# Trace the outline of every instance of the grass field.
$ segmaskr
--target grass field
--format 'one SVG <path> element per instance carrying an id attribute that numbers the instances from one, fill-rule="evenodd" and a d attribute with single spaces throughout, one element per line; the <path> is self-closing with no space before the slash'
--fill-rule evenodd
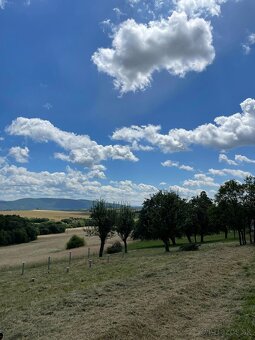
<path id="1" fill-rule="evenodd" d="M 74 257 L 86 256 L 89 247 L 92 253 L 98 253 L 100 242 L 98 236 L 86 237 L 83 228 L 76 228 L 74 229 L 66 229 L 66 233 L 38 236 L 38 240 L 28 243 L 26 243 L 4 247 L 0 247 L 0 268 L 6 268 L 14 266 L 20 266 L 22 262 L 29 264 L 46 262 L 49 256 L 51 256 L 53 260 L 59 260 L 67 258 L 69 255 L 69 251 L 65 250 L 66 243 L 70 239 L 72 235 L 77 235 L 81 237 L 85 236 L 86 246 L 81 248 L 73 249 L 72 253 Z M 107 245 L 112 244 L 119 237 L 115 237 L 107 240 Z"/>
<path id="2" fill-rule="evenodd" d="M 90 214 L 88 212 L 76 211 L 65 211 L 45 210 L 15 210 L 11 211 L 0 211 L 0 215 L 18 215 L 22 217 L 33 218 L 48 218 L 52 220 L 59 221 L 66 218 L 89 218 Z"/>
<path id="3" fill-rule="evenodd" d="M 76 259 L 72 262 L 69 273 L 66 273 L 67 259 L 53 262 L 51 271 L 48 275 L 46 263 L 34 264 L 26 268 L 25 276 L 21 276 L 19 268 L 0 269 L 0 326 L 4 331 L 7 339 L 100 339 L 104 340 L 121 339 L 218 339 L 225 337 L 231 339 L 255 339 L 251 332 L 254 319 L 254 275 L 255 271 L 254 254 L 254 246 L 241 247 L 235 242 L 205 243 L 198 252 L 179 252 L 176 248 L 167 254 L 160 248 L 136 249 L 123 257 L 119 254 L 111 256 L 108 264 L 107 256 L 101 260 L 94 258 L 92 268 L 88 268 L 88 263 L 84 258 Z M 135 248 L 135 242 L 131 247 Z"/>

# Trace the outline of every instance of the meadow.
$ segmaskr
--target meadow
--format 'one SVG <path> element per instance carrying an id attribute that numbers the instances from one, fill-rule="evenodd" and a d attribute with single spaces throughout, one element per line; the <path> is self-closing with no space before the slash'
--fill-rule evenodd
<path id="1" fill-rule="evenodd" d="M 163 248 L 158 241 L 132 242 L 129 253 L 106 256 L 100 259 L 92 254 L 92 267 L 89 268 L 88 258 L 84 255 L 86 248 L 78 249 L 83 253 L 77 253 L 73 258 L 68 272 L 68 252 L 63 250 L 65 256 L 52 258 L 52 266 L 48 274 L 47 263 L 32 256 L 33 260 L 25 266 L 25 274 L 21 276 L 21 267 L 15 265 L 1 266 L 0 271 L 0 327 L 4 330 L 6 339 L 103 339 L 212 339 L 228 338 L 233 339 L 253 339 L 254 326 L 255 262 L 253 246 L 240 247 L 236 241 L 222 242 L 223 234 L 208 238 L 197 252 L 180 252 L 177 247 L 171 249 L 169 254 L 165 253 Z M 25 245 L 30 248 L 41 243 L 41 247 L 50 250 L 52 238 L 56 237 L 61 245 L 68 236 L 68 235 L 48 236 Z M 7 258 L 13 248 L 19 253 L 22 245 L 1 248 Z M 87 243 L 98 249 L 96 238 L 92 237 Z M 179 245 L 186 240 L 180 239 Z"/>
<path id="2" fill-rule="evenodd" d="M 89 218 L 90 214 L 89 212 L 84 211 L 67 211 L 47 210 L 9 210 L 7 211 L 0 211 L 0 215 L 17 215 L 21 217 L 28 218 L 47 218 L 51 220 L 59 221 L 63 219 L 70 218 Z"/>

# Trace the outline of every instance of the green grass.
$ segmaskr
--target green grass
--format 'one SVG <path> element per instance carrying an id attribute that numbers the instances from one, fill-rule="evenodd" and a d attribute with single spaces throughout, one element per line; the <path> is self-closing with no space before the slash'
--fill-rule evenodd
<path id="1" fill-rule="evenodd" d="M 238 314 L 239 314 L 235 319 L 232 325 L 227 329 L 222 331 L 227 339 L 232 340 L 240 340 L 238 339 L 246 340 L 250 340 L 254 339 L 255 335 L 255 258 L 254 261 L 249 265 L 244 266 L 243 268 L 245 275 L 249 281 L 248 286 L 244 284 L 245 292 L 242 292 L 243 296 L 242 297 L 243 301 L 241 309 Z"/>
<path id="2" fill-rule="evenodd" d="M 163 242 L 160 240 L 145 240 L 143 241 L 137 241 L 132 243 L 128 245 L 128 249 L 131 250 L 147 249 L 152 248 L 164 248 Z M 234 233 L 230 232 L 228 236 L 228 239 L 225 239 L 225 237 L 224 233 L 215 234 L 211 235 L 208 235 L 204 237 L 204 243 L 227 242 L 231 242 L 235 240 L 234 237 Z M 176 239 L 177 247 L 188 243 L 187 237 L 183 237 L 181 238 Z M 200 243 L 200 237 L 197 237 L 197 243 Z M 192 238 L 192 241 L 194 241 L 194 238 Z"/>
<path id="3" fill-rule="evenodd" d="M 76 340 L 82 339 L 105 340 L 119 339 L 128 340 L 138 339 L 155 340 L 159 338 L 180 338 L 181 333 L 184 339 L 195 339 L 203 333 L 203 319 L 210 329 L 221 322 L 229 328 L 229 316 L 236 312 L 236 307 L 231 299 L 244 297 L 241 315 L 230 329 L 240 333 L 240 329 L 252 330 L 252 316 L 254 312 L 255 291 L 253 286 L 255 263 L 251 264 L 253 246 L 239 247 L 237 243 L 219 243 L 219 239 L 224 239 L 224 235 L 213 235 L 206 238 L 207 243 L 197 252 L 180 252 L 176 251 L 166 254 L 159 241 L 136 242 L 128 246 L 136 251 L 130 251 L 127 255 L 117 254 L 109 256 L 105 255 L 102 260 L 94 255 L 91 269 L 88 265 L 88 260 L 86 256 L 73 258 L 69 272 L 65 272 L 68 265 L 68 252 L 66 259 L 53 260 L 50 273 L 47 272 L 47 261 L 25 267 L 25 275 L 21 276 L 21 267 L 0 269 L 0 326 L 4 331 L 6 339 L 28 339 L 57 340 L 66 338 Z M 177 244 L 186 243 L 186 239 L 179 239 Z M 252 340 L 252 338 L 239 337 L 234 339 Z M 222 299 L 225 310 L 222 315 Z M 239 287 L 248 289 L 240 292 Z M 216 244 L 210 244 L 214 239 Z"/>

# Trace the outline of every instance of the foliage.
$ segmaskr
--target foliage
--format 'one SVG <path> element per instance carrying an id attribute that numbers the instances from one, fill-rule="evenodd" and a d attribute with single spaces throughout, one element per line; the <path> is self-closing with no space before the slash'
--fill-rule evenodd
<path id="1" fill-rule="evenodd" d="M 28 219 L 13 215 L 5 215 L 7 216 L 0 215 L 0 246 L 4 246 L 14 244 L 24 243 L 32 241 L 37 239 L 38 231 L 36 227 L 34 227 Z"/>
<path id="2" fill-rule="evenodd" d="M 112 245 L 108 247 L 106 252 L 109 254 L 117 253 L 122 252 L 123 246 L 122 248 L 122 244 L 118 241 L 116 241 L 116 242 L 112 244 Z"/>
<path id="3" fill-rule="evenodd" d="M 175 239 L 179 232 L 182 215 L 181 211 L 183 207 L 184 202 L 176 193 L 172 192 L 165 192 L 159 191 L 158 193 L 154 194 L 151 198 L 144 201 L 142 209 L 140 213 L 139 220 L 134 233 L 134 237 L 144 239 L 159 239 L 163 241 L 166 251 L 169 251 L 169 240 L 170 238 L 175 245 Z"/>
<path id="4" fill-rule="evenodd" d="M 39 232 L 40 235 L 44 235 L 53 234 L 64 233 L 66 228 L 66 225 L 61 222 L 49 221 L 47 222 L 38 224 L 38 228 Z"/>
<path id="5" fill-rule="evenodd" d="M 97 233 L 100 238 L 101 242 L 99 254 L 99 257 L 102 257 L 104 248 L 105 242 L 108 236 L 113 229 L 116 219 L 116 210 L 110 207 L 109 206 L 104 200 L 98 200 L 91 210 L 91 216 L 90 216 L 95 222 L 95 229 Z"/>
<path id="6" fill-rule="evenodd" d="M 127 252 L 127 239 L 133 230 L 134 228 L 135 222 L 134 217 L 134 213 L 131 207 L 127 205 L 122 205 L 118 210 L 116 218 L 116 230 L 118 234 L 121 238 L 124 243 L 125 249 L 126 254 Z"/>
<path id="7" fill-rule="evenodd" d="M 76 235 L 73 235 L 69 240 L 66 245 L 66 249 L 70 249 L 77 248 L 81 247 L 85 245 L 85 241 L 84 238 L 80 237 Z"/>

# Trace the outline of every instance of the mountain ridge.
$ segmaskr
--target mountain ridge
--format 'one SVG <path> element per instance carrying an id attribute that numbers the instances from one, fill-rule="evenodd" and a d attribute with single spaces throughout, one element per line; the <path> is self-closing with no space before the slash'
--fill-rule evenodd
<path id="1" fill-rule="evenodd" d="M 89 210 L 93 205 L 95 201 L 83 199 L 48 198 L 47 198 L 23 198 L 18 200 L 8 201 L 0 200 L 0 210 L 4 211 L 13 210 L 61 210 L 66 211 L 71 210 L 71 211 L 75 210 L 79 211 L 80 210 Z"/>

